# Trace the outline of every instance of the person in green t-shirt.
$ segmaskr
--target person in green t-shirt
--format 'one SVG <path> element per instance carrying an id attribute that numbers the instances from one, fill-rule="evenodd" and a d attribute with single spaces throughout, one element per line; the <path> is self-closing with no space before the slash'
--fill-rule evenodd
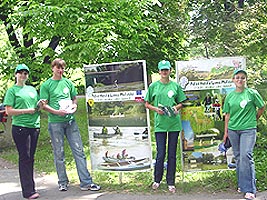
<path id="1" fill-rule="evenodd" d="M 53 149 L 54 153 L 54 159 L 57 172 L 58 178 L 59 191 L 67 191 L 68 189 L 69 180 L 66 171 L 64 151 L 64 137 L 66 136 L 74 157 L 79 178 L 80 182 L 80 190 L 87 190 L 96 191 L 100 190 L 100 186 L 92 182 L 92 178 L 87 168 L 87 164 L 86 157 L 83 150 L 83 146 L 79 130 L 73 114 L 76 112 L 77 108 L 77 98 L 76 100 L 77 92 L 73 83 L 69 79 L 62 77 L 66 66 L 65 60 L 58 58 L 51 62 L 53 76 L 46 81 L 41 85 L 40 91 L 40 95 L 41 99 L 46 100 L 48 104 L 44 105 L 44 110 L 49 111 L 48 118 L 48 130 L 50 134 Z"/>
<path id="2" fill-rule="evenodd" d="M 34 87 L 24 84 L 28 79 L 29 74 L 30 70 L 25 64 L 18 64 L 15 70 L 16 83 L 12 87 L 8 89 L 5 95 L 4 102 L 6 113 L 10 116 L 12 116 L 12 136 L 18 151 L 19 155 L 19 174 L 22 190 L 22 194 L 24 198 L 35 199 L 39 197 L 39 193 L 37 193 L 35 189 L 34 174 L 34 155 L 36 150 L 40 129 L 40 114 L 37 110 L 37 103 L 39 99 L 38 93 Z"/>
<path id="3" fill-rule="evenodd" d="M 179 84 L 175 82 L 170 80 L 171 66 L 169 61 L 162 60 L 158 63 L 158 67 L 160 76 L 160 80 L 153 82 L 149 87 L 145 99 L 145 104 L 146 108 L 155 112 L 154 117 L 155 123 L 155 133 L 157 149 L 156 161 L 154 173 L 154 182 L 152 185 L 152 189 L 157 189 L 160 185 L 162 178 L 164 170 L 164 163 L 166 151 L 166 142 L 168 138 L 168 155 L 166 180 L 167 182 L 169 191 L 173 193 L 176 191 L 175 184 L 176 162 L 176 153 L 178 138 L 179 133 L 182 129 L 181 121 L 179 111 L 182 107 L 182 102 L 187 99 Z"/>
<path id="4" fill-rule="evenodd" d="M 234 71 L 232 79 L 236 87 L 234 91 L 230 92 L 226 97 L 224 103 L 223 109 L 223 113 L 225 113 L 225 123 L 224 140 L 226 143 L 226 138 L 229 137 L 233 150 L 237 165 L 236 171 L 238 180 L 238 191 L 245 193 L 245 199 L 254 199 L 256 192 L 256 187 L 255 168 L 253 158 L 253 151 L 256 140 L 256 133 L 257 121 L 265 110 L 265 105 L 263 100 L 259 93 L 256 90 L 246 87 L 247 76 L 247 72 L 242 69 L 238 69 Z"/>

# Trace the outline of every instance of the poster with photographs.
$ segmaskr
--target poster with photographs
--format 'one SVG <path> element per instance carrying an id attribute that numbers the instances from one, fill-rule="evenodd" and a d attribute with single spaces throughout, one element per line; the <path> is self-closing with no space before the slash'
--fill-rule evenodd
<path id="1" fill-rule="evenodd" d="M 146 170 L 151 169 L 151 159 L 152 161 L 149 125 L 149 116 L 144 104 L 144 97 L 147 86 L 146 63 L 142 60 L 137 61 L 130 61 L 113 63 L 99 64 L 84 66 L 84 70 L 86 82 L 86 98 L 88 113 L 89 134 L 90 150 L 91 154 L 92 170 L 117 171 L 129 171 Z"/>
<path id="2" fill-rule="evenodd" d="M 235 168 L 235 163 L 233 154 L 231 148 L 225 152 L 226 151 L 218 151 L 218 145 L 222 142 L 224 133 L 224 117 L 222 111 L 224 100 L 227 94 L 235 88 L 232 78 L 235 69 L 245 69 L 246 63 L 244 57 L 224 57 L 220 58 L 186 61 L 176 61 L 177 80 L 186 94 L 187 98 L 183 105 L 182 114 L 182 122 L 183 130 L 181 133 L 182 159 L 183 171 L 205 171 L 210 170 L 233 169 Z"/>

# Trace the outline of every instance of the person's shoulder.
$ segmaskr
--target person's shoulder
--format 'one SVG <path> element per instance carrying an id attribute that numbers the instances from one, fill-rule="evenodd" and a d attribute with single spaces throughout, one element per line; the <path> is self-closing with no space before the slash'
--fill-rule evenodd
<path id="1" fill-rule="evenodd" d="M 235 90 L 232 90 L 234 91 L 229 92 L 226 97 L 232 96 L 236 94 Z"/>
<path id="2" fill-rule="evenodd" d="M 16 89 L 16 85 L 15 84 L 13 85 L 6 90 L 9 91 L 14 90 L 15 87 Z"/>
<path id="3" fill-rule="evenodd" d="M 180 86 L 179 83 L 178 83 L 175 81 L 171 80 L 170 83 L 171 84 L 176 86 Z"/>
<path id="4" fill-rule="evenodd" d="M 14 92 L 13 93 L 21 89 L 21 86 L 17 86 L 15 83 L 14 85 L 7 89 L 7 92 L 9 93 L 12 92 L 10 93 Z"/>
<path id="5" fill-rule="evenodd" d="M 258 91 L 256 89 L 252 88 L 246 88 L 246 91 L 250 93 L 258 93 Z"/>
<path id="6" fill-rule="evenodd" d="M 70 79 L 63 77 L 61 80 L 68 83 L 73 83 Z"/>
<path id="7" fill-rule="evenodd" d="M 178 89 L 182 89 L 180 84 L 175 81 L 172 81 L 171 79 L 170 83 L 172 86 L 177 88 Z"/>
<path id="8" fill-rule="evenodd" d="M 48 78 L 48 79 L 41 84 L 41 85 L 45 85 L 49 84 L 52 80 L 52 78 Z"/>
<path id="9" fill-rule="evenodd" d="M 149 87 L 153 87 L 159 84 L 160 83 L 159 79 L 158 81 L 152 82 L 149 86 Z"/>
<path id="10" fill-rule="evenodd" d="M 235 90 L 234 90 L 230 92 L 226 95 L 225 100 L 229 99 L 231 97 L 236 94 Z"/>
<path id="11" fill-rule="evenodd" d="M 5 102 L 5 99 L 15 96 L 16 92 L 19 90 L 17 86 L 14 84 L 14 85 L 7 89 L 7 92 L 6 90 L 4 101 L 5 105 L 8 105 L 6 103 L 8 102 Z"/>
<path id="12" fill-rule="evenodd" d="M 252 88 L 246 88 L 247 93 L 252 96 L 254 97 L 258 96 L 262 96 L 260 94 L 256 89 Z"/>
<path id="13" fill-rule="evenodd" d="M 12 86 L 6 90 L 6 92 L 5 96 L 7 96 L 11 94 L 9 93 L 13 93 L 14 89 L 14 86 Z"/>

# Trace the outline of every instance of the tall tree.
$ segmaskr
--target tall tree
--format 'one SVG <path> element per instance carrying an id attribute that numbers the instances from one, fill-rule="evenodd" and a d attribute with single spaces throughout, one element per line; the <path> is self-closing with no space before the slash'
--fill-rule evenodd
<path id="1" fill-rule="evenodd" d="M 47 77 L 51 71 L 48 65 L 54 57 L 63 57 L 71 68 L 81 67 L 84 64 L 110 62 L 117 61 L 141 59 L 148 60 L 149 65 L 152 71 L 159 58 L 180 58 L 184 53 L 182 50 L 183 32 L 186 30 L 181 30 L 179 25 L 182 22 L 176 21 L 179 15 L 184 16 L 183 9 L 179 9 L 180 3 L 173 3 L 169 0 L 162 3 L 156 0 L 123 0 L 119 1 L 111 0 L 96 0 L 92 1 L 78 0 L 67 0 L 63 3 L 57 0 L 41 1 L 34 0 L 24 1 L 3 1 L 0 5 L 1 13 L 0 18 L 5 25 L 12 51 L 12 55 L 7 58 L 9 65 L 14 67 L 14 63 L 23 62 L 29 65 L 34 71 L 33 81 L 38 84 L 40 80 Z M 4 69 L 5 67 L 2 61 L 0 69 Z"/>

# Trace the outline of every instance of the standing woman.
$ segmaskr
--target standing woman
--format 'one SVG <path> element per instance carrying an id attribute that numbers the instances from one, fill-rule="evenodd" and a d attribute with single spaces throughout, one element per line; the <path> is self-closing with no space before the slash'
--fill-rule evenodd
<path id="1" fill-rule="evenodd" d="M 4 100 L 4 104 L 6 109 L 6 113 L 12 117 L 12 133 L 13 139 L 16 145 L 19 155 L 19 173 L 22 190 L 22 194 L 24 198 L 35 199 L 39 197 L 39 194 L 36 192 L 35 187 L 33 167 L 34 165 L 34 156 L 36 149 L 40 128 L 40 117 L 39 113 L 36 109 L 37 104 L 38 100 L 38 95 L 36 90 L 31 86 L 26 85 L 25 82 L 27 81 L 29 74 L 29 68 L 24 64 L 18 64 L 15 70 L 16 84 L 7 90 Z"/>
<path id="2" fill-rule="evenodd" d="M 232 145 L 233 151 L 237 164 L 236 170 L 238 182 L 238 191 L 245 193 L 245 199 L 255 199 L 256 193 L 256 188 L 255 169 L 253 157 L 253 151 L 256 140 L 256 133 L 257 121 L 260 117 L 264 111 L 265 107 L 264 101 L 260 95 L 256 90 L 252 89 L 246 87 L 247 75 L 247 71 L 240 69 L 234 71 L 233 77 L 233 81 L 236 87 L 236 89 L 227 95 L 224 104 L 223 111 L 225 114 L 225 126 L 224 141 L 226 141 L 227 136 L 228 136 Z"/>
<path id="3" fill-rule="evenodd" d="M 179 133 L 182 129 L 181 121 L 179 111 L 182 107 L 182 102 L 187 99 L 179 84 L 175 82 L 170 80 L 171 66 L 169 61 L 162 60 L 158 63 L 158 67 L 160 76 L 160 80 L 153 83 L 149 86 L 148 91 L 145 98 L 145 107 L 155 112 L 154 116 L 155 124 L 155 134 L 157 149 L 156 161 L 154 173 L 154 182 L 151 188 L 156 189 L 159 187 L 162 180 L 164 169 L 164 163 L 166 152 L 166 141 L 168 140 L 167 170 L 166 179 L 168 187 L 170 192 L 175 193 L 176 190 L 175 185 L 176 161 L 176 154 L 178 138 Z"/>

